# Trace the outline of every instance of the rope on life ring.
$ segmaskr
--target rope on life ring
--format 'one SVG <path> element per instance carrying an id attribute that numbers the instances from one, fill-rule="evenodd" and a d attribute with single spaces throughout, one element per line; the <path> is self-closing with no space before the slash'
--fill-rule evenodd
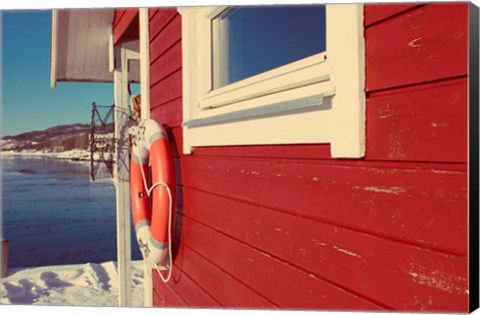
<path id="1" fill-rule="evenodd" d="M 133 128 L 133 135 L 132 157 L 130 161 L 130 188 L 133 220 L 138 244 L 144 260 L 148 267 L 154 266 L 162 280 L 166 283 L 171 278 L 172 262 L 171 229 L 172 213 L 174 202 L 174 195 L 170 187 L 175 187 L 175 176 L 173 158 L 169 141 L 165 129 L 152 119 L 148 119 L 141 122 L 139 126 Z M 159 264 L 163 266 L 168 265 L 168 277 L 164 277 L 160 270 Z M 150 175 L 153 184 L 148 188 L 146 173 Z M 147 172 L 151 163 L 151 173 Z M 168 256 L 168 264 L 166 261 Z"/>

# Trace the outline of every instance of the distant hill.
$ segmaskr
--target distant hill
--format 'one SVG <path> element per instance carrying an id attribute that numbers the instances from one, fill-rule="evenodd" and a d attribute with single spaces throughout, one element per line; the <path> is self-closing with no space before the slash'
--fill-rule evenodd
<path id="1" fill-rule="evenodd" d="M 32 131 L 12 136 L 6 136 L 1 138 L 0 150 L 3 152 L 8 151 L 12 152 L 25 153 L 41 152 L 42 153 L 56 153 L 74 150 L 89 150 L 89 135 L 91 131 L 91 125 L 76 123 L 77 124 L 61 125 L 49 128 L 45 130 L 37 131 Z M 99 131 L 99 133 L 113 133 L 114 124 L 108 124 L 105 130 Z"/>

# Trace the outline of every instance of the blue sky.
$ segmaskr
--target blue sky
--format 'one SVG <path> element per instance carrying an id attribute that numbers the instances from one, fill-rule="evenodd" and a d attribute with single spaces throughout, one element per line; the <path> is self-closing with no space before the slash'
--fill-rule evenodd
<path id="1" fill-rule="evenodd" d="M 56 90 L 50 90 L 50 22 L 51 12 L 47 10 L 30 10 L 28 11 L 2 11 L 2 46 L 2 65 L 1 136 L 12 135 L 28 131 L 45 129 L 52 126 L 77 122 L 88 122 L 91 115 L 91 104 L 94 100 L 97 104 L 108 105 L 113 104 L 113 84 L 105 83 L 57 83 Z"/>

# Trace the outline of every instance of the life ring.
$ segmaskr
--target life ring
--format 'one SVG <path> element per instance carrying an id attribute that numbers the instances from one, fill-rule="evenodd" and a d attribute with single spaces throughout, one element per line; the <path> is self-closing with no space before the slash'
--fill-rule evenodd
<path id="1" fill-rule="evenodd" d="M 173 158 L 166 130 L 151 118 L 143 121 L 139 126 L 135 127 L 130 165 L 130 187 L 133 222 L 139 247 L 146 262 L 152 264 L 165 264 L 164 261 L 169 251 L 170 228 L 172 217 L 172 205 L 174 205 L 175 177 Z M 149 175 L 153 184 L 151 188 L 146 188 Z M 151 165 L 151 174 L 149 174 L 149 161 Z M 152 202 L 149 198 L 153 189 Z"/>

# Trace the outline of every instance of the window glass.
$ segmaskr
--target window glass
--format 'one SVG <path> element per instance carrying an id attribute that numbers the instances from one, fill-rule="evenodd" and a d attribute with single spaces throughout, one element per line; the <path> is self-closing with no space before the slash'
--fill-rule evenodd
<path id="1" fill-rule="evenodd" d="M 326 14 L 324 5 L 315 5 L 313 6 L 288 6 L 238 7 L 227 10 L 212 21 L 213 59 L 213 85 L 215 89 L 284 65 L 303 58 L 308 57 L 326 50 Z"/>

